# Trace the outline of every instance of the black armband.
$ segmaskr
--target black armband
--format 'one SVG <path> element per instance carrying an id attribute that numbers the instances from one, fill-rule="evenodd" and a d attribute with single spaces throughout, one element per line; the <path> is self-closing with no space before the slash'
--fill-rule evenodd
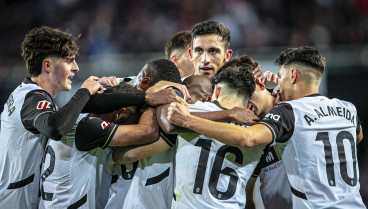
<path id="1" fill-rule="evenodd" d="M 167 134 L 161 130 L 160 129 L 160 133 L 159 133 L 161 138 L 171 147 L 175 145 L 176 144 L 177 134 Z"/>
<path id="2" fill-rule="evenodd" d="M 178 96 L 184 99 L 184 95 L 182 91 L 178 88 L 174 86 L 170 86 L 175 92 Z"/>
<path id="3" fill-rule="evenodd" d="M 89 100 L 88 102 L 82 111 L 84 113 L 90 113 L 99 114 L 108 113 L 116 110 L 120 108 L 139 105 L 145 104 L 145 93 L 123 93 L 119 94 L 115 93 L 104 93 L 102 94 L 92 95 Z"/>

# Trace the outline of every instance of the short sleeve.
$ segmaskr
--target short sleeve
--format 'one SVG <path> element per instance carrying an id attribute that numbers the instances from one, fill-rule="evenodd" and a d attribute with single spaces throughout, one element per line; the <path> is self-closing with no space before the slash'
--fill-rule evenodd
<path id="1" fill-rule="evenodd" d="M 111 123 L 104 121 L 92 114 L 84 118 L 78 123 L 76 131 L 75 139 L 75 143 L 78 150 L 84 151 L 88 151 L 94 149 L 98 147 L 102 148 L 106 148 L 109 144 L 113 137 L 118 127 L 116 124 Z"/>
<path id="2" fill-rule="evenodd" d="M 258 124 L 262 124 L 267 126 L 271 131 L 272 133 L 273 141 L 283 143 L 289 140 L 291 137 L 294 131 L 295 119 L 292 106 L 290 104 L 286 103 L 281 103 L 279 104 L 273 108 L 271 110 Z"/>

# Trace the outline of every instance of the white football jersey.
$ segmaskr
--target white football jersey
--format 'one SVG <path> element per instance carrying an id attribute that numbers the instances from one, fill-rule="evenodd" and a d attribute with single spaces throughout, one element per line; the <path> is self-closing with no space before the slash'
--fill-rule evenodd
<path id="1" fill-rule="evenodd" d="M 88 114 L 81 114 L 72 130 L 59 141 L 50 140 L 46 148 L 42 166 L 41 189 L 41 196 L 39 208 L 82 208 L 91 209 L 104 206 L 104 201 L 100 201 L 99 198 L 102 198 L 104 195 L 101 191 L 103 187 L 109 185 L 102 185 L 106 177 L 103 171 L 103 166 L 105 162 L 105 147 L 116 129 L 116 125 L 108 123 Z M 91 149 L 88 151 L 81 151 L 77 149 L 75 140 L 80 131 L 95 134 L 103 141 L 107 141 L 104 146 Z M 80 121 L 89 122 L 82 126 Z M 91 144 L 93 139 L 91 137 Z"/>
<path id="2" fill-rule="evenodd" d="M 106 208 L 143 209 L 158 208 L 163 209 L 167 208 L 167 209 L 171 208 L 171 205 L 174 192 L 174 164 L 176 148 L 172 147 L 167 150 L 140 160 L 132 164 L 126 165 L 116 165 L 122 169 L 117 182 L 111 185 L 110 196 Z"/>
<path id="3" fill-rule="evenodd" d="M 41 134 L 35 134 L 27 130 L 22 123 L 21 118 L 21 109 L 23 108 L 25 96 L 31 91 L 36 90 L 41 90 L 45 96 L 49 96 L 49 101 L 44 100 L 40 107 L 35 106 L 26 108 L 34 108 L 34 114 L 37 114 L 37 108 L 44 108 L 43 104 L 55 110 L 56 107 L 51 105 L 52 99 L 48 94 L 37 85 L 26 79 L 26 80 L 13 91 L 5 105 L 1 117 L 0 148 L 0 207 L 13 209 L 20 208 L 37 208 L 38 204 L 39 183 L 40 173 L 40 166 L 43 153 L 47 138 Z"/>
<path id="4" fill-rule="evenodd" d="M 271 110 L 260 123 L 264 124 L 270 128 L 277 143 L 283 143 L 278 145 L 280 150 L 286 173 L 291 187 L 293 208 L 366 208 L 363 203 L 359 191 L 359 173 L 357 159 L 357 151 L 356 147 L 357 133 L 360 129 L 357 113 L 355 106 L 351 103 L 336 99 L 330 99 L 326 97 L 315 94 L 295 100 L 281 103 Z"/>
<path id="5" fill-rule="evenodd" d="M 248 149 L 229 146 L 207 136 L 192 132 L 178 135 L 178 140 L 176 160 L 176 184 L 175 189 L 176 201 L 174 201 L 174 208 L 245 208 L 246 199 L 245 188 L 248 180 L 252 174 L 263 152 L 264 146 L 260 146 Z M 207 103 L 198 102 L 189 106 L 191 112 L 197 111 L 198 112 L 219 111 L 224 110 L 217 101 L 212 103 L 206 102 Z"/>

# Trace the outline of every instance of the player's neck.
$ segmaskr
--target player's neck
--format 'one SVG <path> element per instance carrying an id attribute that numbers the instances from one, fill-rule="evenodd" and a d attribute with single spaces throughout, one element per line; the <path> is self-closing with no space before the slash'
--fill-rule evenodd
<path id="1" fill-rule="evenodd" d="M 292 99 L 294 100 L 297 99 L 310 95 L 314 94 L 318 94 L 319 92 L 318 90 L 319 86 L 311 85 L 299 85 L 301 86 L 296 86 L 295 89 Z"/>
<path id="2" fill-rule="evenodd" d="M 50 94 L 52 98 L 55 98 L 56 96 L 59 92 L 56 92 L 56 89 L 53 88 L 52 82 L 48 77 L 41 74 L 42 75 L 40 75 L 36 77 L 31 77 L 31 80 L 36 83 L 37 83 L 37 85 L 46 91 Z"/>
<path id="3" fill-rule="evenodd" d="M 241 99 L 237 98 L 225 97 L 220 97 L 219 96 L 218 101 L 222 107 L 229 109 L 231 109 L 235 107 L 245 107 L 247 102 L 246 103 Z"/>
<path id="4" fill-rule="evenodd" d="M 264 95 L 264 109 L 260 115 L 259 116 L 261 119 L 264 118 L 267 113 L 271 111 L 270 110 L 274 107 L 275 103 L 275 97 L 270 94 L 266 95 Z"/>

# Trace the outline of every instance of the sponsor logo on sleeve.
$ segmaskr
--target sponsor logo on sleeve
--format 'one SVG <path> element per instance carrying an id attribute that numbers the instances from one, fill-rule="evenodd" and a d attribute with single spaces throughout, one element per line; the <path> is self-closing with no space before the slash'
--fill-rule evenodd
<path id="1" fill-rule="evenodd" d="M 109 126 L 110 123 L 109 122 L 105 122 L 105 121 L 101 123 L 102 130 L 103 129 L 104 129 L 108 126 Z"/>
<path id="2" fill-rule="evenodd" d="M 51 108 L 51 102 L 47 101 L 48 100 L 44 100 L 39 102 L 38 101 L 37 108 L 38 109 L 47 109 Z"/>
<path id="3" fill-rule="evenodd" d="M 279 115 L 268 113 L 265 117 L 265 118 L 275 120 L 273 121 L 278 122 L 280 118 L 280 115 Z"/>

